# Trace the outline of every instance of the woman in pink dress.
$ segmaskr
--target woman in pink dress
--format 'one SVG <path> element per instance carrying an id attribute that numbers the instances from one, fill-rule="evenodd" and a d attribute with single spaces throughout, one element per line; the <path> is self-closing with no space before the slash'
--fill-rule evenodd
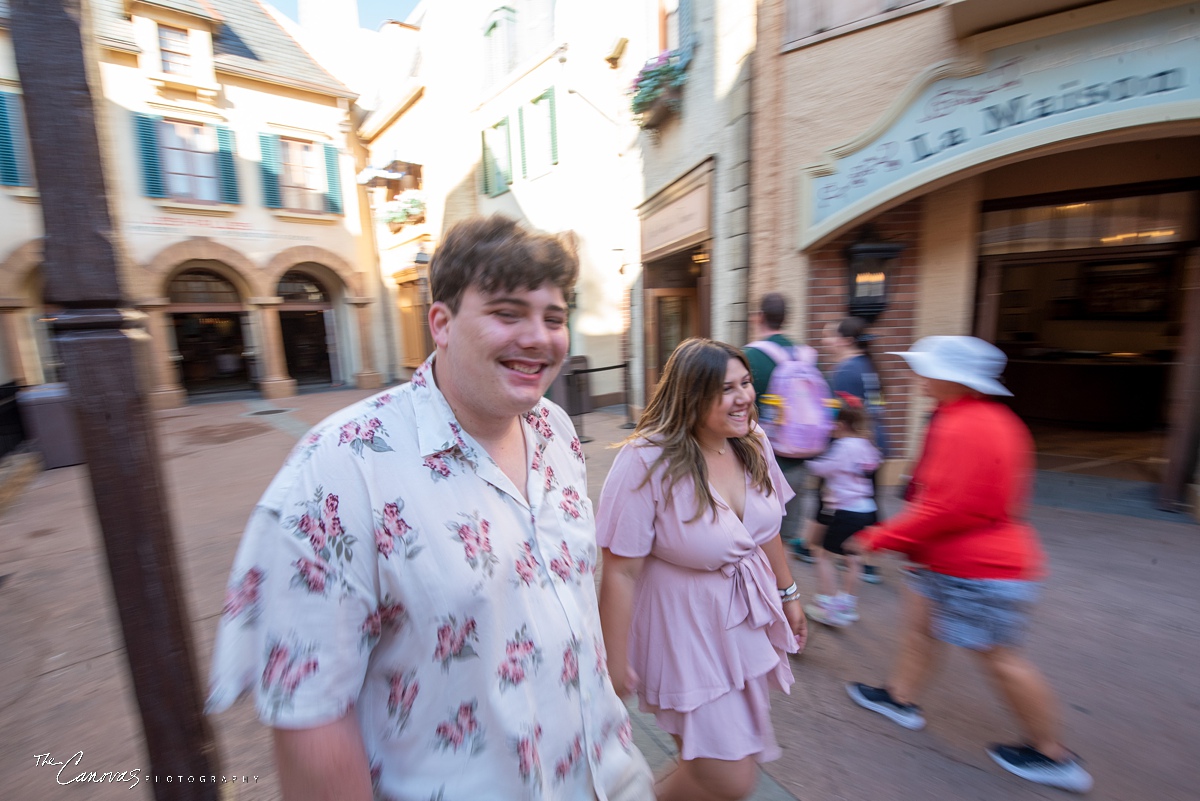
<path id="1" fill-rule="evenodd" d="M 712 801 L 744 798 L 754 790 L 758 763 L 779 757 L 769 713 L 769 687 L 787 691 L 794 682 L 786 654 L 800 651 L 806 631 L 804 617 L 779 532 L 785 504 L 793 495 L 756 420 L 751 372 L 740 350 L 708 339 L 689 339 L 676 349 L 634 433 L 616 457 L 602 492 L 597 518 L 598 542 L 603 548 L 600 612 L 612 683 L 621 696 L 636 690 L 642 710 L 654 713 L 659 726 L 674 737 L 680 753 L 679 767 L 655 786 L 659 801 Z"/>

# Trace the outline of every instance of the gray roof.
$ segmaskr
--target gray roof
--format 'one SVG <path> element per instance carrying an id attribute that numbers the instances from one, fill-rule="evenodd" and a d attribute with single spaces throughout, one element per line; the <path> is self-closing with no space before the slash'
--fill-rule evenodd
<path id="1" fill-rule="evenodd" d="M 93 0 L 92 4 L 94 16 L 94 31 L 101 44 L 108 47 L 131 52 L 139 52 L 132 35 L 132 26 L 124 11 L 123 4 L 124 0 Z M 7 27 L 10 10 L 10 0 L 0 0 L 0 27 Z"/>
<path id="2" fill-rule="evenodd" d="M 203 0 L 139 0 L 144 4 L 160 7 L 207 19 L 220 19 L 211 5 Z"/>
<path id="3" fill-rule="evenodd" d="M 323 69 L 270 15 L 257 0 L 149 0 L 149 4 L 172 9 L 218 21 L 213 43 L 215 70 L 353 99 L 356 94 Z M 140 51 L 133 38 L 132 24 L 125 13 L 123 0 L 93 0 L 96 36 L 103 46 L 133 52 Z M 0 17 L 8 18 L 9 0 L 0 0 Z"/>
<path id="4" fill-rule="evenodd" d="M 357 95 L 322 68 L 270 15 L 256 0 L 206 0 L 224 19 L 214 39 L 214 62 L 217 70 L 316 90 L 349 98 Z"/>

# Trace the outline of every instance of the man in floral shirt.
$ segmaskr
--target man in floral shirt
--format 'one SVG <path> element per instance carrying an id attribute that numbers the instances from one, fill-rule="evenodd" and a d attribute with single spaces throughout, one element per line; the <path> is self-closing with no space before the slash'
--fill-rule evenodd
<path id="1" fill-rule="evenodd" d="M 650 771 L 631 742 L 630 720 L 608 679 L 594 587 L 596 550 L 583 453 L 567 414 L 543 398 L 567 351 L 567 296 L 578 275 L 578 261 L 570 244 L 495 216 L 461 223 L 449 233 L 431 263 L 430 330 L 437 349 L 408 383 L 330 416 L 300 442 L 252 514 L 235 562 L 216 642 L 209 709 L 220 712 L 252 688 L 261 720 L 273 728 L 282 789 L 286 799 L 430 801 L 652 799 Z"/>

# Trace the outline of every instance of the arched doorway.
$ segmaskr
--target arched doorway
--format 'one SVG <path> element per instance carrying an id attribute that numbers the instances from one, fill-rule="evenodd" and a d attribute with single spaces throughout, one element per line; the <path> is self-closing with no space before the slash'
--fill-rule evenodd
<path id="1" fill-rule="evenodd" d="M 288 374 L 301 386 L 330 385 L 338 372 L 334 312 L 330 296 L 323 283 L 305 271 L 293 268 L 283 275 L 277 287 L 277 293 L 283 302 L 279 309 L 280 325 Z"/>
<path id="2" fill-rule="evenodd" d="M 256 363 L 250 343 L 248 316 L 244 310 L 240 294 L 232 282 L 215 271 L 197 262 L 187 263 L 169 284 L 171 328 L 175 341 L 173 350 L 177 353 L 181 382 L 189 396 L 251 389 L 256 380 Z"/>

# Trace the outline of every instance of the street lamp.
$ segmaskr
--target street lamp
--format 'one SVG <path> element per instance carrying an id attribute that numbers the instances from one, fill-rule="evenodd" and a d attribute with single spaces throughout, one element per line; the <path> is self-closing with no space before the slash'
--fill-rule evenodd
<path id="1" fill-rule="evenodd" d="M 901 254 L 906 246 L 902 243 L 882 240 L 871 225 L 861 228 L 857 241 L 845 247 L 848 270 L 848 314 L 873 322 L 887 309 L 891 262 Z"/>

